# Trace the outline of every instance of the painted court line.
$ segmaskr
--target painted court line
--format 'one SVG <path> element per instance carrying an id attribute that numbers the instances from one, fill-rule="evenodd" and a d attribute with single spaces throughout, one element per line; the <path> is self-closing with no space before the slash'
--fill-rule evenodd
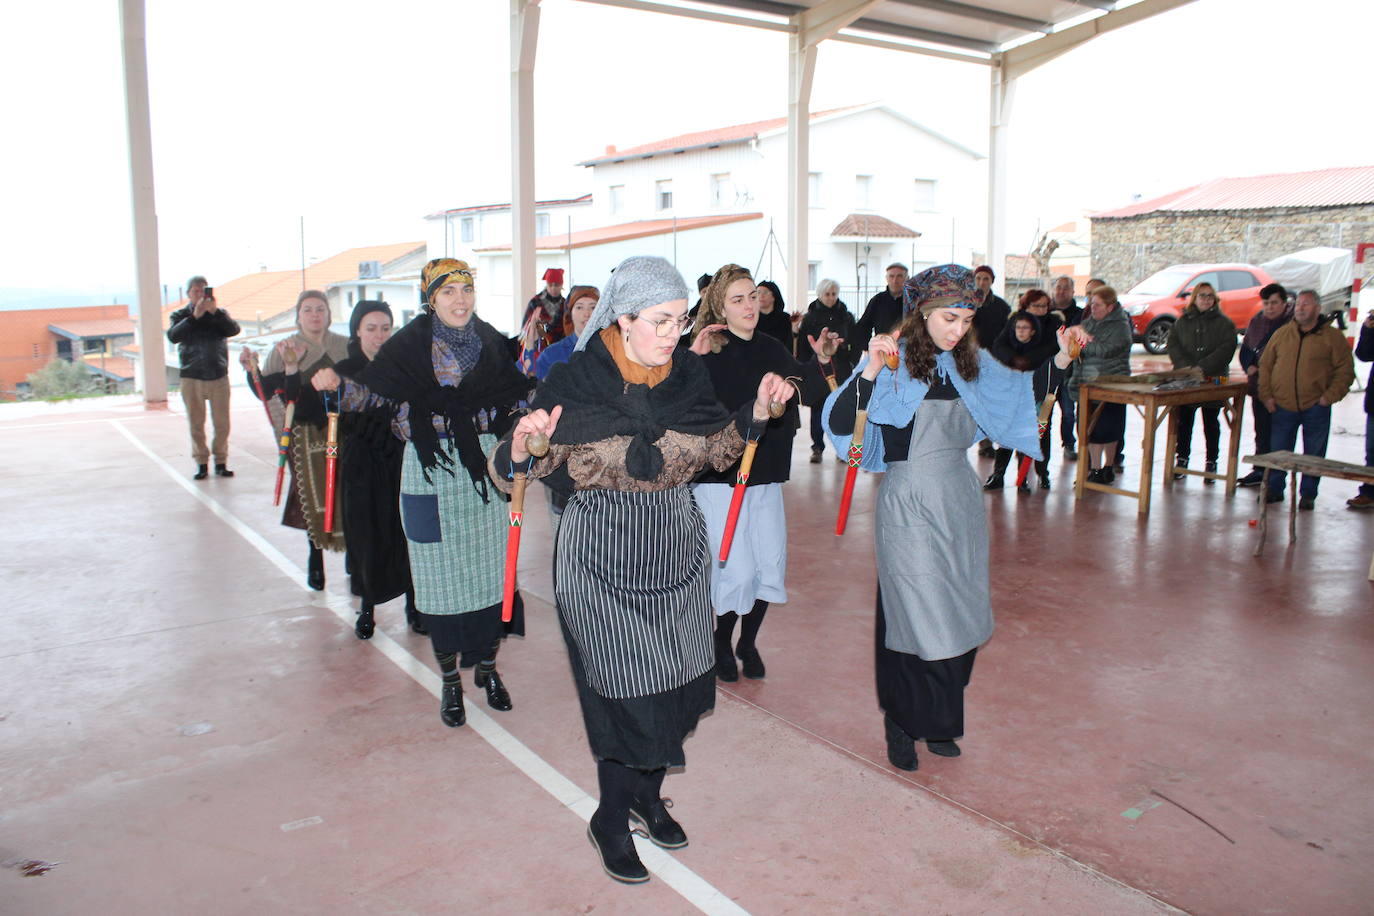
<path id="1" fill-rule="evenodd" d="M 586 823 L 597 808 L 598 802 L 474 704 L 467 706 L 467 725 L 508 761 Z M 748 912 L 715 887 L 665 851 L 636 836 L 636 849 L 646 868 L 703 913 L 713 916 L 748 916 Z M 295 584 L 303 582 L 306 572 L 243 521 L 177 471 L 114 418 L 108 422 L 169 477 L 249 543 Z M 380 628 L 368 642 L 437 699 L 441 691 L 440 675 L 429 669 Z M 349 599 L 310 592 L 319 607 L 320 602 L 351 628 L 356 614 Z M 588 858 L 588 867 L 592 867 L 594 853 L 571 838 L 570 842 Z"/>

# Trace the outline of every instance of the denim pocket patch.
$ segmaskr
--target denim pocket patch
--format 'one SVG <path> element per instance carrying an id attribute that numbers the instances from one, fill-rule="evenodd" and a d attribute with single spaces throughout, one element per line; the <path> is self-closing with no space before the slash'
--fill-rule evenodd
<path id="1" fill-rule="evenodd" d="M 434 495 L 416 495 L 401 493 L 401 511 L 404 531 L 408 540 L 419 543 L 437 543 L 442 541 L 438 507 L 438 498 Z"/>

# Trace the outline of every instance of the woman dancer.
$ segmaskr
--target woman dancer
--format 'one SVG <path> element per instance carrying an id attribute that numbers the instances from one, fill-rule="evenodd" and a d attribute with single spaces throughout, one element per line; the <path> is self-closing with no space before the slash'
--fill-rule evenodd
<path id="1" fill-rule="evenodd" d="M 267 397 L 275 435 L 281 435 L 287 402 L 295 402 L 288 464 L 289 474 L 281 524 L 306 531 L 309 545 L 307 583 L 312 590 L 325 588 L 323 549 L 341 552 L 344 548 L 343 524 L 336 524 L 333 534 L 324 533 L 326 416 L 318 399 L 301 400 L 301 391 L 317 373 L 342 361 L 348 357 L 348 339 L 330 331 L 331 309 L 324 291 L 304 290 L 296 300 L 296 333 L 279 342 L 271 352 L 261 374 L 262 390 Z M 239 360 L 251 376 L 257 355 L 246 347 Z M 336 490 L 336 517 L 340 517 L 338 499 Z M 257 391 L 250 378 L 250 390 Z"/>
<path id="2" fill-rule="evenodd" d="M 617 266 L 570 362 L 556 367 L 537 391 L 531 409 L 492 456 L 493 477 L 505 481 L 519 468 L 535 478 L 558 477 L 574 491 L 562 518 L 556 546 L 554 594 L 591 749 L 598 762 L 600 802 L 587 831 L 608 875 L 627 884 L 649 880 L 631 841 L 628 820 L 641 824 L 652 842 L 669 849 L 687 845 L 687 837 L 659 794 L 667 767 L 684 765 L 683 741 L 715 699 L 708 580 L 707 527 L 686 485 L 706 465 L 722 470 L 738 460 L 750 429 L 763 429 L 771 402 L 785 400 L 790 385 L 771 372 L 761 379 L 754 399 L 732 414 L 718 403 L 699 357 L 676 344 L 688 321 L 688 291 L 678 271 L 662 257 L 632 257 Z M 545 458 L 530 459 L 528 444 L 532 435 L 548 435 L 553 443 Z"/>
<path id="3" fill-rule="evenodd" d="M 970 330 L 979 301 L 971 270 L 952 264 L 926 269 L 909 280 L 904 291 L 905 317 L 897 338 L 876 334 L 856 374 L 827 400 L 823 418 L 837 451 L 846 452 L 860 406 L 868 409 L 861 468 L 886 472 L 879 486 L 875 517 L 878 584 L 876 640 L 877 694 L 884 718 L 888 758 L 894 767 L 912 772 L 918 768 L 915 740 L 924 738 L 931 753 L 952 758 L 961 752 L 954 740 L 964 733 L 963 697 L 977 650 L 992 634 L 987 533 L 978 476 L 968 461 L 967 449 L 985 435 L 1036 457 L 1039 447 L 1030 377 L 1003 366 L 979 348 Z M 895 370 L 884 367 L 889 356 L 900 360 Z"/>
<path id="4" fill-rule="evenodd" d="M 356 378 L 342 382 L 341 409 L 352 412 L 386 405 L 395 412 L 397 434 L 407 440 L 400 480 L 400 507 L 420 621 L 430 637 L 443 680 L 440 713 L 443 723 L 454 728 L 466 722 L 459 667 L 477 666 L 474 683 L 485 690 L 488 706 L 501 711 L 512 709 L 511 698 L 494 666 L 500 642 L 508 633 L 523 634 L 523 608 L 517 603 L 510 624 L 502 625 L 501 612 L 507 510 L 488 482 L 485 450 L 512 426 L 515 407 L 533 384 L 511 362 L 508 340 L 476 315 L 472 272 L 464 261 L 445 258 L 428 261 L 421 273 L 423 312 L 389 339 Z M 331 370 L 323 370 L 313 379 L 316 390 L 337 390 L 342 380 Z"/>
<path id="5" fill-rule="evenodd" d="M 794 435 L 800 424 L 798 405 L 788 400 L 783 416 L 768 421 L 766 434 L 757 446 L 728 562 L 711 564 L 711 600 L 716 616 L 714 640 L 717 678 L 731 683 L 739 679 L 738 655 L 746 678 L 763 679 L 766 670 L 755 641 L 770 603 L 786 603 L 787 530 L 781 485 L 789 479 Z M 834 356 L 839 336 L 826 329 L 808 342 L 816 358 L 802 365 L 777 341 L 763 332 L 759 293 L 748 270 L 733 263 L 719 269 L 705 292 L 697 320 L 693 350 L 703 357 L 718 401 L 733 412 L 754 399 L 760 381 L 767 372 L 795 380 L 804 403 L 818 412 L 829 392 L 826 374 L 845 379 L 853 367 Z M 704 471 L 692 489 L 710 533 L 712 557 L 718 557 L 739 469 L 738 463 L 723 471 Z M 741 632 L 732 654 L 732 638 L 737 619 Z"/>

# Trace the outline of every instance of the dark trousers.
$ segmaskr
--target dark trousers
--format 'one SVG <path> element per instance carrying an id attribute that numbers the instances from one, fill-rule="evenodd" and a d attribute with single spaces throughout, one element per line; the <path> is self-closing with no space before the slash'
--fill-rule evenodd
<path id="1" fill-rule="evenodd" d="M 1303 441 L 1303 455 L 1325 457 L 1329 437 L 1332 407 L 1315 404 L 1305 410 L 1291 411 L 1280 408 L 1273 412 L 1271 419 L 1271 451 L 1295 451 L 1298 433 L 1301 428 Z M 1299 491 L 1302 498 L 1315 499 L 1321 478 L 1304 474 L 1301 479 Z M 1271 493 L 1284 494 L 1287 472 L 1272 469 L 1269 473 L 1268 486 Z"/>
<path id="2" fill-rule="evenodd" d="M 1220 426 L 1219 416 L 1221 407 L 1205 405 L 1185 405 L 1174 408 L 1177 419 L 1176 455 L 1178 462 L 1186 465 L 1190 458 L 1192 436 L 1195 416 L 1200 406 L 1203 418 L 1206 462 L 1216 464 L 1219 458 L 1219 448 Z"/>
<path id="3" fill-rule="evenodd" d="M 1076 438 L 1076 399 L 1067 395 L 1067 391 L 1062 391 L 1057 403 L 1060 408 L 1060 434 L 1063 447 L 1071 450 L 1075 448 Z"/>
<path id="4" fill-rule="evenodd" d="M 810 424 L 812 444 L 813 450 L 823 450 L 825 445 L 825 440 L 822 423 L 822 409 L 819 405 L 810 409 Z"/>
<path id="5" fill-rule="evenodd" d="M 1366 466 L 1374 467 L 1374 414 L 1366 414 L 1365 447 L 1365 458 Z M 1374 498 L 1374 485 L 1368 484 L 1361 484 L 1359 493 L 1369 498 Z"/>
<path id="6" fill-rule="evenodd" d="M 1255 438 L 1255 454 L 1263 454 L 1271 451 L 1271 414 L 1257 395 L 1251 395 L 1250 401 L 1254 418 Z"/>

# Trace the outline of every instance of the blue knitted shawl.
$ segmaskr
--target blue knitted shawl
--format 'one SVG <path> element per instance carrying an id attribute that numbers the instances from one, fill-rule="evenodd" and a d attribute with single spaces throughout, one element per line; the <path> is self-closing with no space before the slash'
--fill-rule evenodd
<path id="1" fill-rule="evenodd" d="M 936 357 L 936 370 L 951 381 L 979 428 L 970 444 L 985 438 L 1038 459 L 1042 457 L 1040 451 L 1036 407 L 1032 387 L 1032 373 L 1011 370 L 984 350 L 979 352 L 979 376 L 973 381 L 967 381 L 957 372 L 952 354 L 946 351 Z M 910 424 L 929 389 L 929 384 L 910 378 L 905 365 L 905 341 L 898 341 L 903 360 L 896 372 L 883 367 L 877 375 L 868 408 L 868 423 L 863 444 L 862 469 L 877 472 L 886 471 L 880 425 L 902 428 Z M 829 422 L 831 412 L 840 392 L 861 373 L 869 357 L 865 354 L 847 382 L 829 395 L 823 409 L 822 424 L 838 455 L 847 456 L 852 437 L 831 434 Z"/>

